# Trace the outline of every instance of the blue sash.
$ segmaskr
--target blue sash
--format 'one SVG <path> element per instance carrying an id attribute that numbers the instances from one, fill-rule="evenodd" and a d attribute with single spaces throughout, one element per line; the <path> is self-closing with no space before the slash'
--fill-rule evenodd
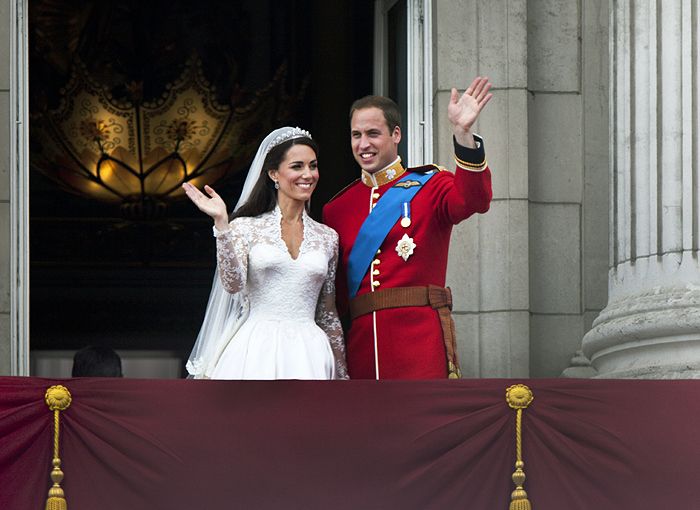
<path id="1" fill-rule="evenodd" d="M 437 173 L 433 171 L 424 173 L 407 173 L 392 186 L 380 199 L 362 224 L 350 253 L 348 261 L 348 271 L 347 275 L 349 295 L 350 299 L 354 298 L 358 291 L 362 280 L 377 251 L 390 231 L 402 215 L 402 203 L 410 202 L 427 181 Z"/>

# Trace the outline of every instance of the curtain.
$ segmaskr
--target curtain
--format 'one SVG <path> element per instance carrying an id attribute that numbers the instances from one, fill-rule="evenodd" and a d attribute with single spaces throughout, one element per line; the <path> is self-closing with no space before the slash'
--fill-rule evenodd
<path id="1" fill-rule="evenodd" d="M 515 461 L 515 411 L 505 403 L 505 389 L 514 383 L 528 384 L 535 399 L 523 412 L 522 451 L 527 479 L 524 486 L 534 510 L 700 509 L 695 475 L 700 452 L 697 429 L 700 418 L 699 381 L 571 380 L 567 379 L 396 381 L 231 381 L 111 379 L 53 379 L 0 377 L 0 509 L 43 510 L 49 488 L 53 443 L 53 416 L 43 399 L 50 385 L 63 384 L 72 394 L 72 405 L 60 414 L 60 455 L 68 510 L 209 509 L 478 509 L 508 509 Z"/>

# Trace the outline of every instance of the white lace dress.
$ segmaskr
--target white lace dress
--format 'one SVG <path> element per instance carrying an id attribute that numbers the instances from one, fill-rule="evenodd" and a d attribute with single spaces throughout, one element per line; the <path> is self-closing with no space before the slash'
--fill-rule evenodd
<path id="1" fill-rule="evenodd" d="M 293 259 L 281 236 L 281 213 L 278 207 L 257 217 L 243 217 L 234 219 L 230 224 L 231 228 L 217 237 L 218 269 L 223 286 L 229 293 L 244 292 L 249 304 L 249 316 L 228 343 L 212 371 L 211 377 L 216 379 L 347 379 L 344 344 L 341 327 L 335 307 L 335 277 L 338 254 L 338 237 L 335 231 L 315 221 L 303 212 L 303 238 L 297 259 Z"/>

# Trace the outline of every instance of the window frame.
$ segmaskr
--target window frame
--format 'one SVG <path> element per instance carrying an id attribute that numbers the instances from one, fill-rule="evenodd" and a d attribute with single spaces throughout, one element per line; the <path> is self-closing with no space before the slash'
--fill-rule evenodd
<path id="1" fill-rule="evenodd" d="M 29 164 L 28 61 L 28 0 L 12 0 L 10 7 L 10 76 L 10 119 L 12 126 L 10 130 L 10 166 L 9 170 L 10 184 L 10 308 L 10 373 L 14 376 L 30 376 L 29 365 L 30 338 L 29 333 Z"/>
<path id="2" fill-rule="evenodd" d="M 432 0 L 406 0 L 407 16 L 407 39 L 406 43 L 407 59 L 407 95 L 410 100 L 407 109 L 407 117 L 404 121 L 404 135 L 407 141 L 407 166 L 418 166 L 431 163 L 433 159 L 433 69 L 432 46 Z M 388 50 L 388 12 L 399 0 L 375 0 L 374 94 L 387 95 L 389 79 Z"/>

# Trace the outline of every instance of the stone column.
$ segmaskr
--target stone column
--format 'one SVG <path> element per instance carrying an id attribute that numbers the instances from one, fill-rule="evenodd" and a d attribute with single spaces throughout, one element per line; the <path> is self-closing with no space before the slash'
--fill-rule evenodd
<path id="1" fill-rule="evenodd" d="M 612 0 L 610 6 L 610 64 L 611 202 L 609 296 L 607 305 L 583 339 L 583 350 L 600 377 L 653 378 L 675 378 L 700 377 L 700 269 L 698 246 L 700 241 L 699 126 L 700 85 L 697 74 L 700 68 L 699 5 L 693 0 L 662 2 L 658 0 Z"/>

